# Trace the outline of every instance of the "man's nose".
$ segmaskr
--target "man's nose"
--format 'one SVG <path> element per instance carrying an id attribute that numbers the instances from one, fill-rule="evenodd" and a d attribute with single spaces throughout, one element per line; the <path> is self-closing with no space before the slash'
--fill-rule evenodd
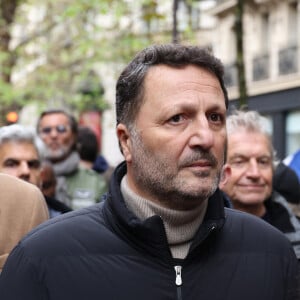
<path id="1" fill-rule="evenodd" d="M 54 138 L 58 136 L 58 133 L 56 129 L 54 128 L 52 128 L 49 134 L 50 137 L 53 138 Z"/>
<path id="2" fill-rule="evenodd" d="M 202 118 L 200 119 L 196 119 L 191 122 L 190 127 L 190 136 L 189 143 L 190 147 L 200 147 L 204 149 L 208 149 L 211 148 L 214 142 L 214 135 L 212 131 L 206 118 Z"/>
<path id="3" fill-rule="evenodd" d="M 259 177 L 260 175 L 260 168 L 259 170 L 258 161 L 257 163 L 256 159 L 250 159 L 247 169 L 247 175 L 250 176 L 255 177 Z"/>
<path id="4" fill-rule="evenodd" d="M 29 175 L 30 173 L 30 168 L 27 162 L 24 161 L 20 163 L 19 168 L 19 174 L 22 175 Z"/>

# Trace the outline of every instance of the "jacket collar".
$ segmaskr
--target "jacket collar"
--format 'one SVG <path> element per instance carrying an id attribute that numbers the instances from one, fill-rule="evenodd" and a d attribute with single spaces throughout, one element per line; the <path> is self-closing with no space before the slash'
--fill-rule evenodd
<path id="1" fill-rule="evenodd" d="M 144 221 L 139 220 L 132 212 L 127 209 L 124 199 L 121 193 L 120 187 L 121 181 L 127 170 L 126 166 L 126 162 L 122 162 L 115 170 L 110 181 L 110 187 L 108 195 L 104 205 L 105 215 L 110 214 L 106 221 L 129 242 L 133 243 L 133 245 L 144 248 L 152 247 L 152 252 L 157 250 L 157 255 L 162 255 L 162 248 L 169 252 L 167 241 L 162 220 L 159 216 L 154 216 L 149 218 Z M 208 201 L 208 205 L 204 220 L 197 232 L 192 247 L 194 248 L 205 239 L 212 229 L 215 230 L 221 229 L 225 221 L 224 208 L 224 203 L 221 192 L 218 189 L 210 198 Z"/>

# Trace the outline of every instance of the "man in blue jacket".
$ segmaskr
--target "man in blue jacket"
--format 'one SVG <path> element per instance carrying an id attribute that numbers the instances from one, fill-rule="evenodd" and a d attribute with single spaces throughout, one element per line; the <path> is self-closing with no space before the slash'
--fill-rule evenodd
<path id="1" fill-rule="evenodd" d="M 196 46 L 169 44 L 151 46 L 140 52 L 119 76 L 116 89 L 117 134 L 125 161 L 118 166 L 114 172 L 105 201 L 97 205 L 70 213 L 40 227 L 22 240 L 10 256 L 0 278 L 0 300 L 35 299 L 75 300 L 84 299 L 112 299 L 151 300 L 155 299 L 254 300 L 267 300 L 298 299 L 297 261 L 294 252 L 284 235 L 260 219 L 245 213 L 224 208 L 224 201 L 218 187 L 220 178 L 225 181 L 231 170 L 226 167 L 222 176 L 226 138 L 226 111 L 228 104 L 227 92 L 224 86 L 222 63 L 207 51 Z"/>

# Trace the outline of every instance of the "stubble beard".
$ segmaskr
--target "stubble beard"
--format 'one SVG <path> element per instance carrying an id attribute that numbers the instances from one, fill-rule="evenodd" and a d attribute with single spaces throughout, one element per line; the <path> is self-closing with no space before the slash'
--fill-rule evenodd
<path id="1" fill-rule="evenodd" d="M 163 206 L 179 210 L 184 210 L 199 206 L 202 202 L 210 197 L 216 190 L 218 186 L 220 178 L 220 170 L 216 171 L 215 175 L 212 174 L 213 171 L 207 171 L 199 172 L 194 176 L 199 178 L 199 185 L 195 186 L 188 178 L 182 177 L 180 172 L 181 167 L 171 162 L 170 163 L 170 158 L 160 155 L 156 155 L 146 149 L 139 134 L 136 131 L 132 133 L 133 153 L 132 168 L 136 183 L 141 190 L 146 191 L 160 202 Z M 191 162 L 204 157 L 210 160 L 215 168 L 217 167 L 217 161 L 212 155 L 199 150 L 186 159 L 180 165 L 184 166 Z"/>
<path id="2" fill-rule="evenodd" d="M 64 147 L 58 148 L 60 149 L 53 150 L 50 148 L 45 146 L 44 153 L 45 158 L 50 160 L 51 161 L 59 161 L 65 158 L 70 152 L 70 147 L 62 146 Z"/>

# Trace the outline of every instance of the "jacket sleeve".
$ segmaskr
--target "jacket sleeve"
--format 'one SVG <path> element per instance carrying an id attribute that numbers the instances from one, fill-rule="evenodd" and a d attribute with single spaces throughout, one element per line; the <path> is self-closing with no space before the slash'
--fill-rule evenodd
<path id="1" fill-rule="evenodd" d="M 286 258 L 289 258 L 287 266 L 286 276 L 287 278 L 286 282 L 287 284 L 285 300 L 299 300 L 300 298 L 300 262 L 299 260 L 295 260 L 295 254 L 292 248 L 290 248 L 290 252 L 291 253 L 287 254 Z"/>
<path id="2" fill-rule="evenodd" d="M 0 276 L 0 295 L 1 300 L 22 300 L 26 299 L 35 300 L 44 300 L 49 299 L 47 291 L 45 286 L 43 285 L 42 280 L 38 275 L 38 273 L 30 259 L 26 256 L 23 250 L 22 243 L 16 246 L 9 256 L 4 267 L 2 272 Z"/>

